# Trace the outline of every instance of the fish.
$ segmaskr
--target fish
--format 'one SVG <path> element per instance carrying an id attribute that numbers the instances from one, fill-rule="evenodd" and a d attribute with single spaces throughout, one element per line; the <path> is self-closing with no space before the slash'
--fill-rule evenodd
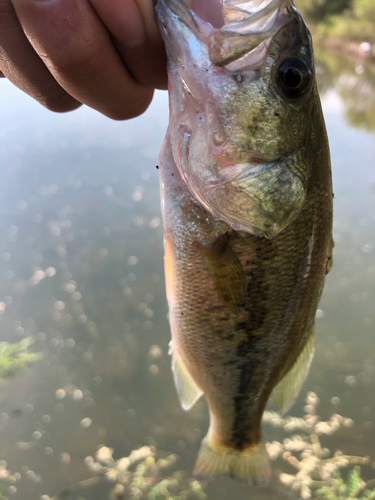
<path id="1" fill-rule="evenodd" d="M 316 81 L 311 35 L 302 17 L 291 0 L 223 0 L 222 26 L 214 26 L 201 18 L 180 0 L 156 0 L 155 7 L 168 58 L 169 126 L 159 154 L 162 208 L 165 237 L 165 277 L 171 335 L 172 372 L 183 409 L 189 410 L 204 393 L 211 417 L 208 432 L 202 441 L 193 472 L 199 478 L 210 479 L 225 475 L 257 485 L 269 482 L 271 470 L 261 429 L 262 414 L 272 394 L 281 413 L 287 412 L 295 400 L 307 376 L 314 352 L 314 320 L 326 276 L 332 265 L 332 188 L 329 145 Z"/>

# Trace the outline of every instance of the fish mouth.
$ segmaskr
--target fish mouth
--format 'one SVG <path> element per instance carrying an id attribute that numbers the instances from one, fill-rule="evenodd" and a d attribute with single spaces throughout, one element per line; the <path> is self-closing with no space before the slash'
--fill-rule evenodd
<path id="1" fill-rule="evenodd" d="M 251 103 L 252 85 L 259 94 L 258 84 L 265 86 L 263 80 L 269 78 L 267 60 L 275 36 L 299 16 L 291 0 L 254 0 L 250 1 L 224 0 L 222 6 L 224 24 L 219 29 L 202 19 L 181 0 L 155 0 L 160 29 L 166 45 L 168 60 L 170 119 L 169 126 L 173 157 L 183 183 L 188 189 L 191 199 L 206 210 L 214 219 L 222 221 L 235 230 L 269 238 L 274 237 L 298 215 L 305 198 L 306 181 L 298 173 L 290 170 L 296 161 L 287 161 L 288 149 L 279 147 L 269 152 L 264 143 L 269 140 L 248 141 L 247 136 L 253 123 L 253 115 L 262 112 L 262 99 L 247 120 L 247 114 L 242 114 L 242 102 Z"/>
<path id="2" fill-rule="evenodd" d="M 209 22 L 203 20 L 181 0 L 157 0 L 157 5 L 162 3 L 201 40 L 207 43 L 209 60 L 216 66 L 226 66 L 248 55 L 254 51 L 290 20 L 293 9 L 293 0 L 252 0 L 248 1 L 238 0 L 223 0 L 222 11 L 224 24 L 220 28 L 216 28 Z M 249 57 L 247 57 L 246 66 L 249 67 Z"/>

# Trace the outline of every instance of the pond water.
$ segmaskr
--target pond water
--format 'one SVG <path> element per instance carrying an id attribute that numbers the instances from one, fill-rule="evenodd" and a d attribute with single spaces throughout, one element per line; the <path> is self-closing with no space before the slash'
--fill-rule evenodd
<path id="1" fill-rule="evenodd" d="M 128 455 L 134 449 L 145 444 L 180 456 L 178 467 L 190 472 L 202 437 L 206 434 L 208 419 L 206 404 L 201 400 L 189 414 L 181 410 L 173 384 L 168 353 L 169 331 L 163 272 L 163 234 L 159 203 L 158 151 L 168 122 L 167 93 L 158 93 L 146 114 L 128 122 L 114 122 L 85 107 L 63 116 L 50 113 L 3 80 L 0 97 L 0 340 L 13 343 L 30 336 L 36 341 L 29 350 L 44 353 L 43 360 L 28 364 L 20 374 L 0 384 L 0 460 L 5 460 L 15 482 L 0 476 L 3 494 L 12 499 L 46 500 L 93 475 L 86 465 L 102 444 L 114 449 L 114 459 Z M 352 455 L 375 457 L 375 342 L 375 68 L 354 68 L 354 63 L 317 51 L 317 63 L 322 99 L 331 147 L 335 199 L 334 220 L 334 266 L 327 279 L 316 322 L 317 349 L 310 374 L 290 414 L 302 417 L 306 392 L 315 391 L 320 399 L 319 414 L 326 420 L 334 411 L 353 419 L 354 425 L 324 438 L 324 446 Z M 258 489 L 225 478 L 206 485 L 208 499 L 247 499 L 299 498 L 279 483 L 276 477 L 279 470 L 289 471 L 289 465 L 282 461 L 274 463 L 274 478 L 269 487 Z M 104 481 L 75 490 L 65 498 L 92 500 L 107 498 L 111 486 Z M 265 426 L 265 439 L 283 440 L 285 431 Z"/>

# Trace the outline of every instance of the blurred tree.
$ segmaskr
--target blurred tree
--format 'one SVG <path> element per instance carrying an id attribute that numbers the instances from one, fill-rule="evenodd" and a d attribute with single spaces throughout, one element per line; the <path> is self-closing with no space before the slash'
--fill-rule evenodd
<path id="1" fill-rule="evenodd" d="M 353 12 L 355 16 L 359 19 L 361 18 L 373 23 L 375 23 L 375 5 L 374 0 L 353 0 Z"/>
<path id="2" fill-rule="evenodd" d="M 340 14 L 352 6 L 353 1 L 357 1 L 370 4 L 373 3 L 373 0 L 295 0 L 296 7 L 300 10 L 305 17 L 315 22 L 319 22 L 324 20 L 331 15 Z"/>

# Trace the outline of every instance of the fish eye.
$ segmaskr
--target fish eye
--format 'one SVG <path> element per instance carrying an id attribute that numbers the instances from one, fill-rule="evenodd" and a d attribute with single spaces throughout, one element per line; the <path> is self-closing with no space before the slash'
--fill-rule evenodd
<path id="1" fill-rule="evenodd" d="M 311 79 L 311 71 L 304 60 L 296 57 L 291 57 L 282 62 L 277 69 L 277 80 L 278 86 L 285 96 L 291 98 L 299 97 L 304 94 L 308 87 Z"/>

